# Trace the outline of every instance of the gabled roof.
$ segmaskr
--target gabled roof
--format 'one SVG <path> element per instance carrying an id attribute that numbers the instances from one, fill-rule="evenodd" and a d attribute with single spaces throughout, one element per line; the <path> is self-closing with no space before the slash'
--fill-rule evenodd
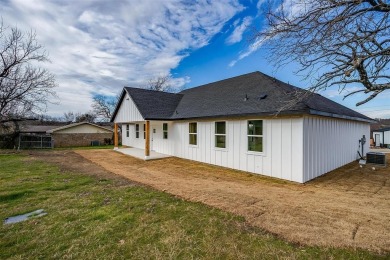
<path id="1" fill-rule="evenodd" d="M 139 110 L 143 118 L 152 120 L 155 119 L 164 119 L 169 118 L 174 112 L 176 108 L 183 96 L 182 94 L 178 94 L 170 93 L 159 91 L 151 90 L 136 88 L 125 87 L 125 89 L 132 99 L 135 104 Z"/>
<path id="2" fill-rule="evenodd" d="M 134 88 L 125 87 L 125 91 L 130 95 L 145 120 L 161 119 L 162 120 L 173 120 L 217 117 L 252 116 L 260 115 L 291 114 L 309 114 L 348 119 L 361 121 L 372 122 L 372 119 L 344 106 L 330 100 L 318 94 L 311 94 L 303 101 L 295 104 L 287 110 L 281 110 L 291 99 L 298 92 L 306 93 L 305 90 L 292 86 L 260 72 L 255 72 L 215 82 L 185 90 L 177 94 Z M 117 107 L 112 119 L 114 119 L 124 95 L 122 92 L 122 98 Z"/>
<path id="3" fill-rule="evenodd" d="M 86 122 L 78 122 L 80 123 L 75 123 L 59 127 L 50 129 L 51 130 L 45 131 L 48 133 L 52 133 L 57 131 L 66 129 L 74 127 L 81 125 L 86 124 L 102 129 L 108 131 L 113 132 L 113 130 L 108 128 L 97 125 L 92 123 Z"/>

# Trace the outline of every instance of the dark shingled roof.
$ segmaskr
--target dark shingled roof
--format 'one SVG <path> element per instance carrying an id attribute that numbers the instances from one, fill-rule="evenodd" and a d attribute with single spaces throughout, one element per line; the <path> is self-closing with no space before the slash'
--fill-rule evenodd
<path id="1" fill-rule="evenodd" d="M 62 126 L 64 125 L 26 125 L 22 127 L 21 128 L 20 132 L 23 133 L 47 133 L 45 132 Z"/>
<path id="2" fill-rule="evenodd" d="M 171 117 L 180 101 L 183 95 L 151 90 L 136 88 L 125 87 L 125 89 L 130 96 L 140 112 L 143 118 L 152 120 L 155 119 L 166 119 Z"/>
<path id="3" fill-rule="evenodd" d="M 298 92 L 306 92 L 305 90 L 292 86 L 262 73 L 258 72 L 251 73 L 215 82 L 185 90 L 177 94 L 168 93 L 128 87 L 125 88 L 135 103 L 143 117 L 150 120 L 156 119 L 175 120 L 197 118 L 237 116 L 274 115 L 279 112 L 281 114 L 310 114 L 372 122 L 372 119 L 317 94 L 310 95 L 305 100 L 294 105 L 287 110 L 280 111 L 292 97 Z M 117 107 L 112 118 L 115 118 L 116 113 L 119 108 L 119 103 Z"/>

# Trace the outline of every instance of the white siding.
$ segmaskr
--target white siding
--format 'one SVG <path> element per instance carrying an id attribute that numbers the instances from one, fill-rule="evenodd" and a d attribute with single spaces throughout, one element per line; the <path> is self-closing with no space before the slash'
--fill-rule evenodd
<path id="1" fill-rule="evenodd" d="M 368 123 L 364 123 L 347 120 L 341 120 L 322 117 L 304 117 L 303 129 L 304 133 L 303 138 L 303 162 L 304 164 L 303 169 L 304 174 L 303 179 L 304 182 L 317 177 L 353 161 L 358 159 L 359 141 L 365 134 L 367 141 L 364 147 L 364 153 L 368 152 L 369 142 L 369 137 L 370 131 Z"/>
<path id="2" fill-rule="evenodd" d="M 374 145 L 375 145 L 378 143 L 375 141 L 379 141 L 379 145 L 378 146 L 382 144 L 383 144 L 383 136 L 384 132 L 373 132 Z M 379 137 L 376 136 L 379 135 Z M 377 139 L 379 140 L 376 140 Z"/>
<path id="3" fill-rule="evenodd" d="M 130 96 L 126 93 L 125 97 L 124 97 L 114 120 L 115 123 L 124 123 L 129 122 L 140 121 L 144 120 L 141 114 L 136 106 Z"/>
<path id="4" fill-rule="evenodd" d="M 385 145 L 389 145 L 390 143 L 390 131 L 385 131 L 384 133 L 383 131 L 384 137 L 384 143 Z"/>
<path id="5" fill-rule="evenodd" d="M 175 141 L 172 153 L 167 153 L 183 158 L 255 173 L 298 182 L 303 182 L 302 174 L 303 170 L 303 118 L 291 118 L 287 119 L 264 119 L 263 122 L 263 153 L 247 152 L 247 120 L 226 120 L 226 126 L 227 130 L 226 135 L 227 145 L 226 149 L 214 148 L 214 127 L 215 121 L 198 121 L 197 129 L 198 131 L 197 137 L 198 141 L 196 146 L 189 145 L 189 125 L 189 121 L 174 122 L 171 136 Z"/>
<path id="6" fill-rule="evenodd" d="M 174 142 L 172 134 L 172 123 L 170 122 L 156 121 L 151 121 L 150 126 L 150 142 L 151 142 L 150 146 L 151 150 L 161 153 L 170 155 L 174 155 Z M 163 123 L 167 123 L 168 125 L 168 138 L 166 139 L 163 138 Z"/>

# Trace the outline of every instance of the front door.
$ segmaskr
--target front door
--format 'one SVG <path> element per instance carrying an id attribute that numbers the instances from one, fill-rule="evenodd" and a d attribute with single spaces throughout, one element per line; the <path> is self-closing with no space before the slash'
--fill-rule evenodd
<path id="1" fill-rule="evenodd" d="M 379 134 L 375 134 L 375 146 L 378 147 L 380 146 L 380 135 Z"/>

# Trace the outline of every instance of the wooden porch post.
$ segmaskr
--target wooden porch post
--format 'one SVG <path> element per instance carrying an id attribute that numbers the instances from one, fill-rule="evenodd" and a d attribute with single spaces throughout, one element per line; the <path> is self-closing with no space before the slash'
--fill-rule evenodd
<path id="1" fill-rule="evenodd" d="M 148 159 L 150 155 L 150 121 L 146 121 L 145 138 L 145 159 Z"/>
<path id="2" fill-rule="evenodd" d="M 118 124 L 116 123 L 114 123 L 114 150 L 117 150 L 118 148 Z"/>

